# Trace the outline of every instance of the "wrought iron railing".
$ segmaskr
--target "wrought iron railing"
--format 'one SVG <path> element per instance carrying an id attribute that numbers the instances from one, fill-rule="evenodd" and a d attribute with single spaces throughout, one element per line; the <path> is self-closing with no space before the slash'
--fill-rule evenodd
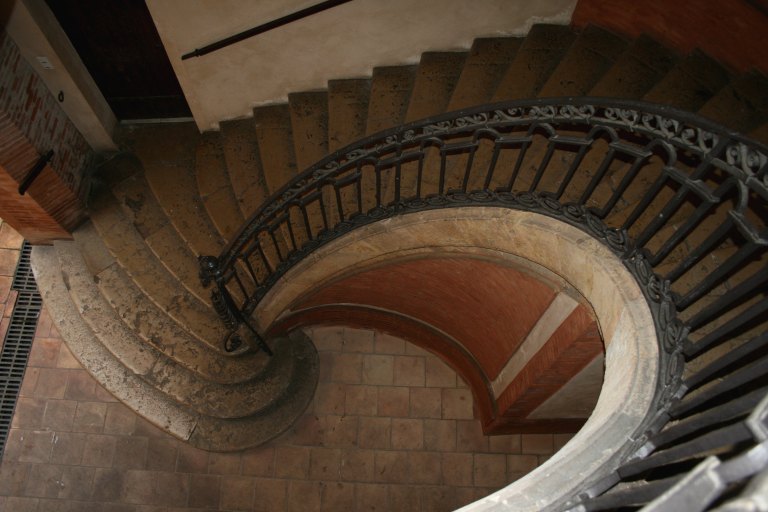
<path id="1" fill-rule="evenodd" d="M 768 148 L 697 117 L 662 106 L 591 98 L 567 98 L 506 103 L 452 113 L 379 133 L 330 155 L 295 178 L 261 206 L 219 257 L 201 257 L 203 283 L 216 283 L 212 301 L 232 332 L 225 343 L 229 351 L 238 346 L 249 318 L 272 285 L 294 265 L 317 248 L 361 226 L 392 216 L 432 209 L 483 205 L 526 210 L 550 216 L 578 227 L 605 243 L 626 265 L 643 290 L 656 322 L 662 373 L 653 411 L 638 432 L 629 433 L 622 467 L 604 470 L 582 494 L 554 509 L 594 510 L 631 509 L 649 505 L 659 510 L 702 510 L 753 489 L 745 484 L 768 465 L 767 391 L 768 337 L 766 330 L 768 269 L 766 265 L 768 185 Z"/>

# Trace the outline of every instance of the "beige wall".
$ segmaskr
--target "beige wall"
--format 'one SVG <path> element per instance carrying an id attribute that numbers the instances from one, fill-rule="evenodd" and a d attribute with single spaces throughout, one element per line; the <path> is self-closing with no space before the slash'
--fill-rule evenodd
<path id="1" fill-rule="evenodd" d="M 370 76 L 373 66 L 415 63 L 423 51 L 467 49 L 476 36 L 524 35 L 533 23 L 542 22 L 564 24 L 569 23 L 576 0 L 417 0 L 356 0 L 207 55 L 181 61 L 181 55 L 228 36 L 315 4 L 317 0 L 205 0 L 195 2 L 185 0 L 146 0 L 200 130 L 217 129 L 219 121 L 251 115 L 253 106 L 286 100 L 288 92 L 325 88 L 328 79 Z"/>

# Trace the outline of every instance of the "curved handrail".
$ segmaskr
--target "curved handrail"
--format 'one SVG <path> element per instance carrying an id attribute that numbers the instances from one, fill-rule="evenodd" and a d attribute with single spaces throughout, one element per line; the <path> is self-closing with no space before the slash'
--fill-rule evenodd
<path id="1" fill-rule="evenodd" d="M 768 148 L 706 120 L 672 108 L 639 102 L 592 98 L 555 98 L 496 104 L 450 113 L 378 133 L 333 153 L 294 178 L 260 206 L 219 257 L 201 258 L 203 283 L 215 282 L 214 303 L 234 334 L 245 325 L 261 299 L 281 276 L 314 250 L 349 231 L 387 217 L 437 208 L 486 205 L 538 212 L 575 225 L 609 246 L 638 280 L 654 316 L 660 347 L 662 374 L 653 412 L 640 431 L 630 434 L 625 465 L 596 474 L 592 487 L 564 506 L 592 510 L 623 496 L 622 483 L 648 479 L 660 495 L 688 477 L 671 469 L 694 461 L 707 450 L 722 449 L 737 429 L 743 442 L 727 454 L 735 460 L 748 460 L 737 468 L 747 477 L 766 467 L 748 446 L 762 446 L 767 404 L 758 403 L 765 394 L 765 323 L 768 301 L 764 296 L 768 281 Z M 751 398 L 730 400 L 728 387 L 714 380 L 733 375 L 729 385 Z M 689 452 L 688 441 L 702 432 L 702 450 Z M 722 357 L 717 350 L 725 345 L 739 346 Z M 667 426 L 672 418 L 686 427 L 678 431 Z M 723 481 L 732 478 L 731 466 L 724 465 Z M 633 485 L 634 493 L 648 492 L 644 485 Z M 675 478 L 651 478 L 667 471 Z"/>

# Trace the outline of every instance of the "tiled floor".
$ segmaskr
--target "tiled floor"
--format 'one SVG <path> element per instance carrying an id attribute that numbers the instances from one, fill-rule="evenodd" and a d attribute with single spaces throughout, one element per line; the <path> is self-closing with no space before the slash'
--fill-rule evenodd
<path id="1" fill-rule="evenodd" d="M 321 381 L 313 404 L 293 429 L 264 447 L 239 453 L 210 453 L 187 446 L 138 417 L 96 384 L 71 355 L 44 310 L 0 471 L 0 510 L 7 512 L 52 511 L 156 512 L 185 510 L 238 511 L 392 510 L 397 511 L 452 510 L 510 482 L 538 465 L 567 440 L 569 436 L 537 435 L 485 437 L 473 417 L 470 392 L 449 368 L 435 357 L 404 341 L 371 332 L 338 328 L 318 328 L 312 333 L 321 355 Z"/>

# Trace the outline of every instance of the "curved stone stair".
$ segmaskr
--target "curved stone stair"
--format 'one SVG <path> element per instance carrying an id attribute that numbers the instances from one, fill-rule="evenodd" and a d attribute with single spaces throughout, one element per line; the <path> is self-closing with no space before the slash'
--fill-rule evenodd
<path id="1" fill-rule="evenodd" d="M 76 243 L 36 249 L 37 271 L 53 314 L 78 357 L 119 398 L 165 429 L 204 448 L 231 450 L 257 444 L 285 429 L 307 404 L 315 386 L 317 360 L 309 342 L 296 332 L 288 339 L 274 340 L 276 354 L 271 361 L 262 353 L 225 354 L 221 342 L 225 331 L 197 277 L 197 256 L 218 255 L 246 219 L 282 185 L 322 157 L 368 135 L 414 120 L 489 102 L 537 97 L 590 95 L 648 100 L 696 112 L 766 141 L 768 120 L 764 77 L 753 74 L 735 76 L 698 51 L 683 57 L 645 37 L 630 41 L 594 26 L 579 32 L 564 26 L 535 25 L 526 38 L 478 38 L 468 51 L 426 52 L 418 65 L 375 67 L 371 78 L 332 79 L 324 91 L 290 92 L 287 103 L 254 108 L 253 118 L 222 121 L 220 132 L 199 134 L 192 123 L 173 125 L 137 125 L 124 128 L 121 142 L 137 161 L 114 169 L 110 190 L 97 200 L 90 224 L 75 233 Z M 304 240 L 296 230 L 280 229 L 274 233 L 282 252 Z M 450 186 L 460 186 L 465 160 L 458 159 L 449 172 Z M 394 175 L 384 175 L 385 201 L 394 197 Z M 547 149 L 535 140 L 528 150 L 532 162 Z M 472 166 L 488 163 L 489 153 L 480 148 Z M 310 213 L 314 230 L 322 229 L 319 213 Z M 588 153 L 584 161 L 598 169 L 600 162 Z M 370 193 L 374 184 L 364 183 L 365 192 Z M 344 206 L 354 204 L 348 193 Z M 437 165 L 428 159 L 424 168 Z"/>

